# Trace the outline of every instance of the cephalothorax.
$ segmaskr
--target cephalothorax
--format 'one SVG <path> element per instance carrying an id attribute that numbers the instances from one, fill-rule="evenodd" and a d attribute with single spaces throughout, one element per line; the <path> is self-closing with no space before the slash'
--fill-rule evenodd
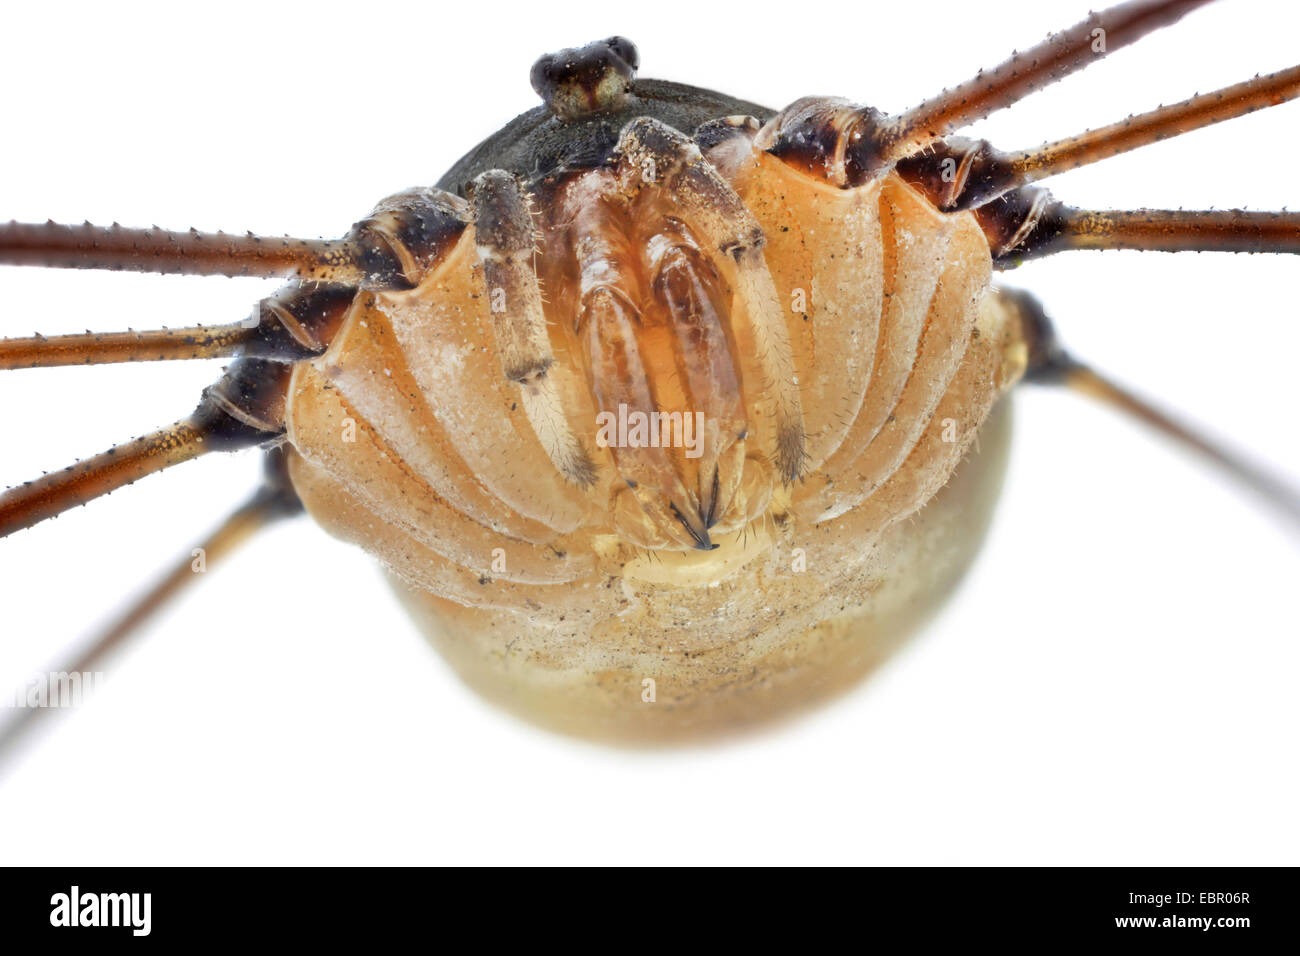
<path id="1" fill-rule="evenodd" d="M 1196 7 L 1200 0 L 1138 0 L 1096 15 L 976 79 L 897 117 L 825 97 L 800 100 L 779 112 L 680 84 L 638 79 L 636 47 L 617 37 L 539 59 L 531 82 L 544 101 L 471 151 L 436 185 L 390 196 L 340 241 L 272 240 L 111 228 L 11 225 L 0 228 L 0 262 L 201 273 L 297 275 L 242 324 L 167 332 L 0 341 L 0 367 L 238 355 L 189 420 L 0 496 L 0 534 L 10 533 L 163 467 L 215 450 L 269 445 L 270 483 L 235 520 L 239 528 L 303 507 L 330 532 L 371 552 L 392 572 L 411 611 L 460 672 L 485 693 L 539 720 L 579 733 L 645 738 L 711 729 L 782 713 L 853 683 L 939 601 L 974 555 L 998 487 L 1009 423 L 999 398 L 1025 376 L 1068 381 L 1150 417 L 1156 415 L 1060 351 L 1032 298 L 991 285 L 992 270 L 1070 247 L 1300 251 L 1300 218 L 1294 214 L 1077 211 L 1029 184 L 1044 176 L 1298 95 L 1299 67 L 1019 154 L 944 136 Z M 1295 515 L 1295 495 L 1233 461 L 1229 465 Z"/>

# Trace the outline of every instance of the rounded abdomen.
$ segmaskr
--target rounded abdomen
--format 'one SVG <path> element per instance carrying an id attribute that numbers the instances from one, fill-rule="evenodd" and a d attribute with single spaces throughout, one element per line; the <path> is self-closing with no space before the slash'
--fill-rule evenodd
<path id="1" fill-rule="evenodd" d="M 460 238 L 407 289 L 361 292 L 326 354 L 295 369 L 286 414 L 294 483 L 308 509 L 327 530 L 376 554 L 394 576 L 418 622 L 470 683 L 508 706 L 565 731 L 629 738 L 661 737 L 728 727 L 783 713 L 842 688 L 865 673 L 946 592 L 975 551 L 1000 479 L 1007 422 L 989 410 L 1024 370 L 1025 350 L 1017 316 L 989 286 L 990 256 L 983 234 L 969 214 L 943 214 L 893 174 L 857 190 L 829 187 L 752 146 L 753 130 L 741 125 L 703 156 L 673 131 L 640 121 L 629 125 L 619 163 L 525 188 L 504 173 L 480 175 Z M 982 452 L 963 462 L 979 432 Z M 638 432 L 637 413 L 656 424 Z"/>

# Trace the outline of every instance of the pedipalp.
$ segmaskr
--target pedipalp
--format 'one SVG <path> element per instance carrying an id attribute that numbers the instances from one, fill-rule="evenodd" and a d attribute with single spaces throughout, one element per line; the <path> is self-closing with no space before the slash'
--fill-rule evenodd
<path id="1" fill-rule="evenodd" d="M 762 389 L 773 407 L 774 427 L 772 459 L 783 480 L 792 481 L 804 474 L 807 466 L 806 429 L 788 329 L 764 255 L 765 236 L 756 219 L 721 175 L 704 160 L 698 148 L 689 138 L 654 120 L 642 117 L 626 126 L 619 140 L 619 181 L 630 196 L 644 188 L 661 188 L 679 208 L 681 216 L 714 249 L 721 252 L 720 265 L 732 273 L 728 276 L 741 307 L 733 318 L 733 333 L 743 340 L 742 353 L 754 359 L 762 378 Z"/>

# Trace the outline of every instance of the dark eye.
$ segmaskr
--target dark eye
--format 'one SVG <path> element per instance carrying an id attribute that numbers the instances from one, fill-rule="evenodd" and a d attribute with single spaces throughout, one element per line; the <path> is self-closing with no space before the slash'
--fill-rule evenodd
<path id="1" fill-rule="evenodd" d="M 530 83 L 535 92 L 544 96 L 553 86 L 551 75 L 554 59 L 552 55 L 548 54 L 540 57 L 533 65 L 530 71 Z"/>
<path id="2" fill-rule="evenodd" d="M 608 48 L 625 62 L 631 69 L 636 70 L 639 66 L 639 53 L 634 43 L 625 37 L 613 36 L 604 41 Z"/>

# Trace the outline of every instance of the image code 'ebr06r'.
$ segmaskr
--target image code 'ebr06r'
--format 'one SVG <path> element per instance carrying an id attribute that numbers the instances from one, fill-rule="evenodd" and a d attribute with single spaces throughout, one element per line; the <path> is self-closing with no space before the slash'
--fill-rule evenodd
<path id="1" fill-rule="evenodd" d="M 144 476 L 210 452 L 266 448 L 266 484 L 204 544 L 216 557 L 276 518 L 301 512 L 379 559 L 421 629 L 475 689 L 531 719 L 571 733 L 634 741 L 708 733 L 789 713 L 855 684 L 939 604 L 974 557 L 998 494 L 1010 431 L 1007 393 L 1023 380 L 1068 386 L 1141 418 L 1227 469 L 1293 525 L 1300 521 L 1297 492 L 1159 411 L 1065 352 L 1033 296 L 992 281 L 993 272 L 1072 249 L 1299 251 L 1300 215 L 1284 212 L 1078 209 L 1056 200 L 1035 181 L 1297 96 L 1300 66 L 1248 80 L 1057 142 L 1008 152 L 952 133 L 1180 18 L 1206 0 L 1139 0 L 1109 8 L 897 116 L 841 99 L 804 98 L 778 111 L 679 83 L 637 78 L 638 50 L 621 36 L 541 57 L 530 78 L 542 101 L 465 155 L 440 181 L 385 198 L 341 240 L 310 240 L 46 223 L 0 225 L 0 262 L 54 267 L 290 277 L 246 322 L 170 330 L 0 340 L 0 368 L 220 357 L 234 360 L 186 419 L 0 495 L 0 535 L 8 535 Z M 68 670 L 87 670 L 192 576 L 185 565 L 170 573 Z"/>

